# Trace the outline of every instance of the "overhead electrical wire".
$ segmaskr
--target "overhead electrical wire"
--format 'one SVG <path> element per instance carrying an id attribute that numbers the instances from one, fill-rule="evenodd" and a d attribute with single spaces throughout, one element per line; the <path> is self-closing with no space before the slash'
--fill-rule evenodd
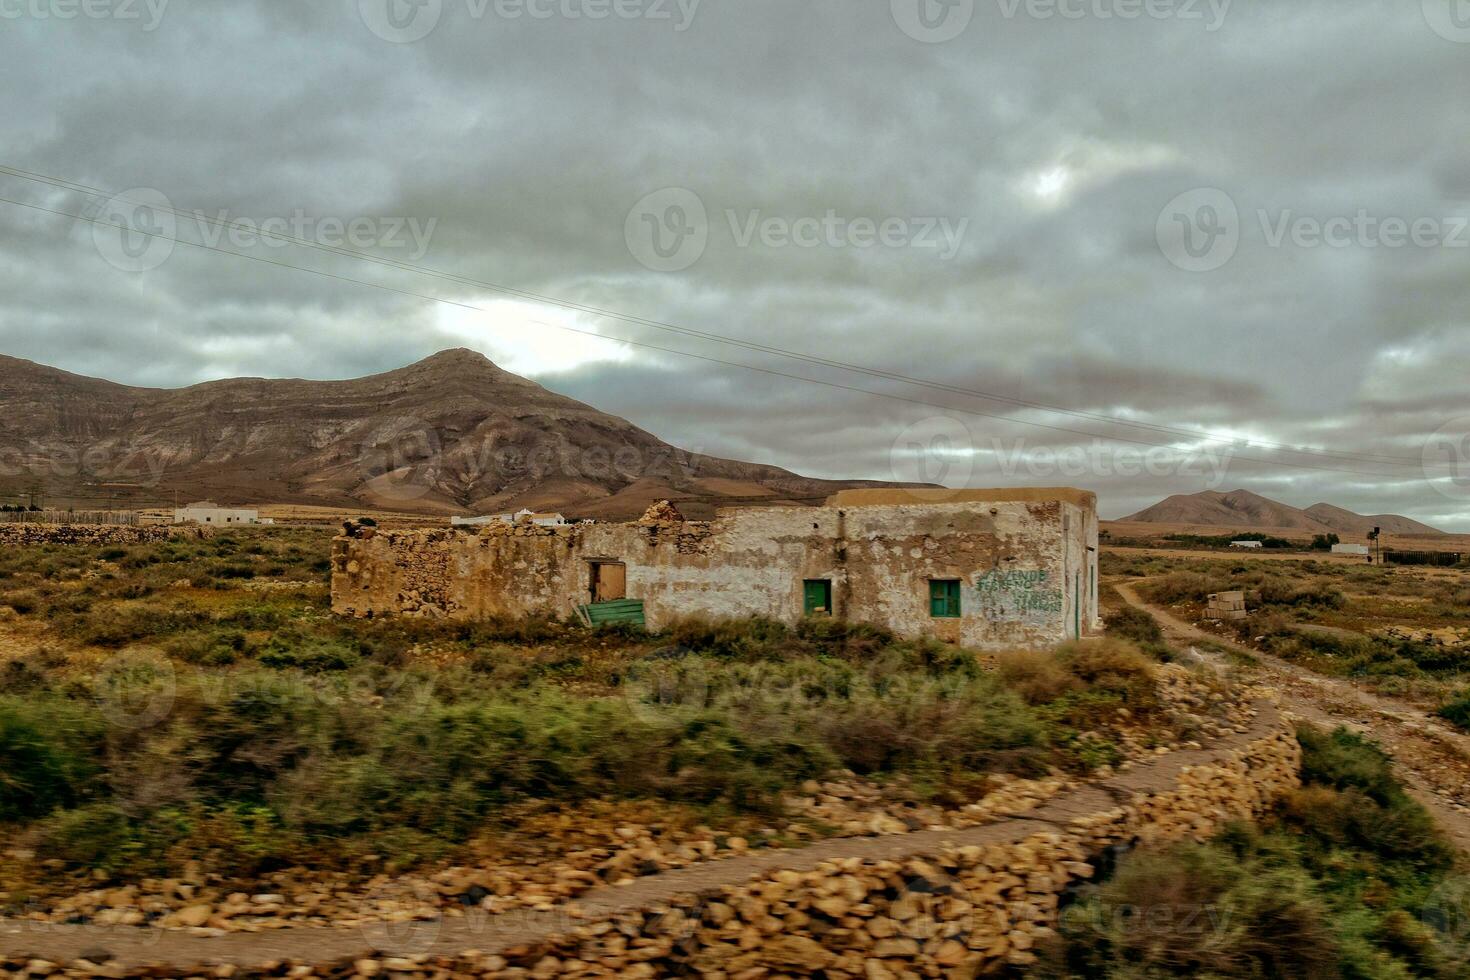
<path id="1" fill-rule="evenodd" d="M 211 217 L 199 211 L 188 212 L 168 206 L 163 209 L 176 217 L 247 232 L 266 238 L 459 284 L 499 292 L 574 311 L 645 326 L 686 336 L 878 378 L 1056 414 L 1211 443 L 1237 444 L 1243 441 L 1252 447 L 1290 454 L 1375 464 L 1424 467 L 1423 459 L 1383 454 L 1346 452 L 1297 446 L 1260 439 L 1237 440 L 1203 431 L 1078 410 L 846 362 L 685 327 L 443 271 L 342 246 L 330 245 L 263 229 L 257 225 Z M 92 196 L 134 204 L 143 203 L 88 185 L 0 164 L 0 173 Z M 1117 437 L 1089 434 L 1096 438 L 1112 439 Z"/>
<path id="2" fill-rule="evenodd" d="M 775 369 L 601 333 L 564 324 L 532 319 L 531 323 L 589 337 L 801 382 L 967 415 L 1089 438 L 1181 452 L 1179 447 L 1120 436 L 1102 434 L 974 409 L 932 402 L 890 392 L 881 392 L 833 381 L 793 374 Z M 136 229 L 129 229 L 130 233 L 325 278 L 478 312 L 492 312 L 484 307 L 417 291 L 347 276 L 214 246 Z M 1393 473 L 1373 472 L 1277 460 L 1232 453 L 1230 458 L 1267 465 L 1380 478 L 1401 476 Z M 0 197 L 0 202 L 113 229 L 116 224 L 94 217 L 46 207 L 29 202 Z M 1192 433 L 1191 437 L 1217 441 L 1202 433 Z M 333 247 L 323 245 L 324 250 L 333 251 Z"/>

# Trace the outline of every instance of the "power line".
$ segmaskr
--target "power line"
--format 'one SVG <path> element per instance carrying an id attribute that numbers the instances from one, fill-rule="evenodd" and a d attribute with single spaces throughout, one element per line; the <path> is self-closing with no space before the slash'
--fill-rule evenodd
<path id="1" fill-rule="evenodd" d="M 877 378 L 1087 420 L 1206 442 L 1232 442 L 1205 432 L 1099 413 L 1087 412 L 930 379 L 926 379 L 763 344 L 570 301 L 540 293 L 476 279 L 341 246 L 329 245 L 195 212 L 186 212 L 168 205 L 162 209 L 178 217 L 246 232 L 275 240 L 460 284 L 499 292 L 574 311 L 645 326 L 690 337 Z M 1266 440 L 1250 440 L 1247 444 L 1284 453 L 1375 464 L 1423 467 L 1423 459 L 1385 454 L 1347 452 L 1299 447 Z M 136 204 L 142 203 L 81 183 L 0 165 L 0 173 L 81 193 Z M 1145 445 L 1162 445 L 1123 439 Z M 1119 438 L 1089 434 L 1095 438 Z"/>
<path id="2" fill-rule="evenodd" d="M 888 392 L 880 392 L 832 381 L 807 377 L 773 369 L 599 333 L 533 318 L 532 323 L 605 341 L 612 341 L 636 347 L 783 378 L 915 405 L 1090 438 L 1125 443 L 1178 452 L 1174 447 L 1120 436 L 1107 436 L 1076 429 L 932 402 Z M 418 292 L 221 248 L 133 229 L 131 233 L 273 266 L 479 312 L 490 312 L 483 307 Z M 1282 461 L 1236 454 L 1230 458 L 1267 465 L 1379 478 L 1391 478 L 1402 474 L 1373 472 Z M 117 227 L 102 220 L 12 199 L 0 197 L 1 202 L 110 228 Z"/>

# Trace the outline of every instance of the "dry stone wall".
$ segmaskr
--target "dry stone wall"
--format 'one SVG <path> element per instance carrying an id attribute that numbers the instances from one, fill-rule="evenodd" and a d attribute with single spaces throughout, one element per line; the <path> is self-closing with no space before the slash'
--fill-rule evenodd
<path id="1" fill-rule="evenodd" d="M 1066 793 L 1021 816 L 963 830 L 891 835 L 839 843 L 851 853 L 804 862 L 802 850 L 779 854 L 782 865 L 735 884 L 669 889 L 661 901 L 618 899 L 659 883 L 654 877 L 585 897 L 581 924 L 564 934 L 511 925 L 498 941 L 491 931 L 456 936 L 450 923 L 428 930 L 438 952 L 418 953 L 386 944 L 382 955 L 362 953 L 326 962 L 280 956 L 246 970 L 230 965 L 192 969 L 0 958 L 0 977 L 87 976 L 207 976 L 350 977 L 401 976 L 528 978 L 700 976 L 725 980 L 812 976 L 874 980 L 916 976 L 975 977 L 1029 965 L 1058 923 L 1067 894 L 1092 877 L 1099 854 L 1119 847 L 1210 838 L 1231 821 L 1259 818 L 1280 795 L 1299 786 L 1300 750 L 1291 723 L 1264 701 L 1253 719 L 1220 745 L 1187 752 Z M 414 924 L 405 922 L 397 938 L 415 936 Z M 721 873 L 716 861 L 693 875 Z M 318 937 L 308 948 L 334 943 Z"/>
<path id="2" fill-rule="evenodd" d="M 1233 820 L 1252 819 L 1267 811 L 1281 794 L 1299 785 L 1300 749 L 1292 729 L 1278 720 L 1268 732 L 1211 764 L 1185 768 L 1170 790 L 1140 793 L 1113 806 L 1074 816 L 1052 827 L 1045 809 L 1018 823 L 1039 828 L 1022 840 L 952 846 L 899 860 L 850 859 L 826 863 L 811 872 L 779 871 L 764 880 L 593 924 L 543 947 L 519 951 L 514 965 L 504 956 L 478 967 L 503 965 L 502 977 L 652 976 L 696 975 L 719 978 L 822 975 L 880 980 L 908 976 L 977 976 L 1035 962 L 1037 944 L 1053 934 L 1063 895 L 1093 874 L 1092 858 L 1112 846 L 1208 839 Z"/>
<path id="3" fill-rule="evenodd" d="M 204 527 L 76 524 L 0 523 L 0 545 L 17 546 L 51 544 L 86 545 L 127 545 L 179 539 L 203 539 L 213 536 L 213 529 Z"/>

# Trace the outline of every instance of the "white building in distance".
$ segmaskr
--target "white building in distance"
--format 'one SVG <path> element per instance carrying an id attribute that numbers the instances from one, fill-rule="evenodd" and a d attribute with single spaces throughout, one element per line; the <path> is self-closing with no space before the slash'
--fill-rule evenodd
<path id="1" fill-rule="evenodd" d="M 1231 543 L 1231 548 L 1254 549 L 1259 549 L 1263 548 L 1262 542 L 1254 540 L 1238 540 Z"/>
<path id="2" fill-rule="evenodd" d="M 567 523 L 563 515 L 556 513 L 537 513 L 525 508 L 519 512 L 471 517 L 451 516 L 451 525 L 458 527 L 480 527 L 497 523 L 530 523 L 540 526 L 561 526 Z"/>
<path id="3" fill-rule="evenodd" d="M 190 504 L 174 510 L 174 524 L 195 523 L 213 525 L 254 525 L 275 523 L 271 520 L 260 518 L 258 510 L 252 509 L 222 507 L 216 503 L 205 501 Z"/>

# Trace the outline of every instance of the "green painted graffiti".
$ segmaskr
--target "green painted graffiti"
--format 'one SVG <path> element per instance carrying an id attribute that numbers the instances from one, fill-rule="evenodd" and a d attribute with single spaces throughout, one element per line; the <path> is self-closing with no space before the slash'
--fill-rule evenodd
<path id="1" fill-rule="evenodd" d="M 983 573 L 976 578 L 973 586 L 981 610 L 988 618 L 1004 620 L 1024 620 L 1038 618 L 1043 615 L 1063 612 L 1063 598 L 1061 590 L 1051 586 L 1049 573 L 1044 570 L 1003 570 L 997 569 Z"/>

